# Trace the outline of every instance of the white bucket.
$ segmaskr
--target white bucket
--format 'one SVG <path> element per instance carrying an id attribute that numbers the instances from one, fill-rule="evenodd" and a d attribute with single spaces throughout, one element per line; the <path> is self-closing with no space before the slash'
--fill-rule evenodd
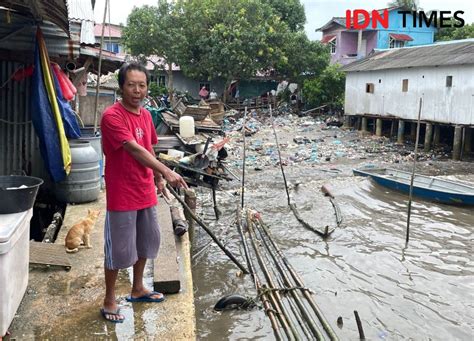
<path id="1" fill-rule="evenodd" d="M 194 118 L 190 116 L 181 116 L 179 120 L 179 129 L 181 137 L 186 138 L 193 137 L 195 134 Z"/>

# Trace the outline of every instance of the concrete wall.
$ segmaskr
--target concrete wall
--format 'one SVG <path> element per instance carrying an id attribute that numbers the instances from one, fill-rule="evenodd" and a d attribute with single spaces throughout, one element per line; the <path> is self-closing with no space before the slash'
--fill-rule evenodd
<path id="1" fill-rule="evenodd" d="M 348 72 L 346 76 L 345 111 L 346 115 L 365 115 L 395 116 L 404 119 L 417 120 L 419 98 L 423 97 L 422 119 L 435 122 L 457 124 L 474 125 L 474 65 L 456 65 L 458 66 L 427 67 L 412 69 L 397 69 L 361 72 Z M 374 93 L 366 93 L 366 83 L 374 83 Z M 408 92 L 402 92 L 402 79 L 408 79 Z M 446 87 L 446 76 L 452 76 L 452 87 Z"/>
<path id="2" fill-rule="evenodd" d="M 95 88 L 88 87 L 87 92 L 87 96 L 79 97 L 79 108 L 78 112 L 85 126 L 94 126 L 94 116 L 95 96 L 96 92 Z M 97 119 L 99 125 L 100 123 L 101 115 L 104 110 L 109 106 L 115 103 L 116 96 L 115 95 L 115 90 L 101 89 L 99 94 L 98 109 L 98 117 Z"/>

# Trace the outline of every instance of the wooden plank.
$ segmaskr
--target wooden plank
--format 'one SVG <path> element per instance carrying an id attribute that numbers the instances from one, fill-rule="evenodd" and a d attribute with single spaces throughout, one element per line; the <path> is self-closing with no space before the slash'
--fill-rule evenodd
<path id="1" fill-rule="evenodd" d="M 71 264 L 66 253 L 64 245 L 55 244 L 51 243 L 45 243 L 32 241 L 30 244 L 30 249 L 29 262 L 32 264 L 38 264 L 50 266 L 58 266 L 63 267 L 67 270 L 70 270 Z"/>
<path id="2" fill-rule="evenodd" d="M 161 240 L 159 253 L 153 264 L 154 290 L 166 294 L 178 293 L 181 287 L 179 272 L 178 261 L 176 249 L 175 238 L 173 231 L 172 221 L 169 206 L 161 197 L 157 207 L 159 224 L 161 231 Z"/>

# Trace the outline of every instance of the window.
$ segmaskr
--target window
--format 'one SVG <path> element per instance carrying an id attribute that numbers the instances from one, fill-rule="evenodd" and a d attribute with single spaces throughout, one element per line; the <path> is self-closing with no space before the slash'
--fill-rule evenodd
<path id="1" fill-rule="evenodd" d="M 389 42 L 389 48 L 399 48 L 404 47 L 405 43 L 405 41 L 397 40 L 390 37 Z"/>
<path id="2" fill-rule="evenodd" d="M 452 78 L 454 77 L 450 76 L 446 76 L 446 87 L 452 87 Z"/>
<path id="3" fill-rule="evenodd" d="M 408 79 L 403 79 L 402 82 L 402 92 L 407 92 L 408 90 Z"/>
<path id="4" fill-rule="evenodd" d="M 105 50 L 115 53 L 119 53 L 120 48 L 118 43 L 106 43 L 105 46 Z"/>
<path id="5" fill-rule="evenodd" d="M 333 54 L 337 53 L 336 52 L 336 49 L 337 39 L 335 38 L 329 42 L 330 49 L 330 53 Z"/>
<path id="6" fill-rule="evenodd" d="M 160 87 L 165 87 L 166 85 L 166 79 L 164 75 L 160 75 L 159 77 L 158 75 L 158 82 L 157 82 Z"/>
<path id="7" fill-rule="evenodd" d="M 372 83 L 366 83 L 366 93 L 374 93 L 374 84 Z"/>
<path id="8" fill-rule="evenodd" d="M 210 91 L 210 83 L 200 83 L 198 92 L 201 88 L 202 90 L 202 87 L 205 87 L 207 91 Z"/>

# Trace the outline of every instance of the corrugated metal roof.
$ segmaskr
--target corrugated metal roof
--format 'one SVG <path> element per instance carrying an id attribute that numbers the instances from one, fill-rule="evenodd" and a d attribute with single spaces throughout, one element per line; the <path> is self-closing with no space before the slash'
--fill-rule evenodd
<path id="1" fill-rule="evenodd" d="M 0 6 L 7 8 L 12 9 L 30 17 L 36 22 L 50 21 L 55 24 L 69 35 L 69 26 L 67 5 L 66 0 L 0 0 Z"/>
<path id="2" fill-rule="evenodd" d="M 71 21 L 75 20 L 80 21 L 84 20 L 94 22 L 94 14 L 91 2 L 91 0 L 67 0 L 68 7 L 69 19 Z"/>
<path id="3" fill-rule="evenodd" d="M 0 22 L 0 49 L 12 51 L 19 60 L 23 59 L 25 61 L 32 62 L 33 58 L 33 52 L 35 48 L 35 42 L 36 24 L 33 18 L 29 18 L 12 11 L 10 14 L 10 23 L 4 21 Z M 73 59 L 79 55 L 79 41 L 70 40 L 67 34 L 55 24 L 45 20 L 40 26 L 42 30 L 50 57 L 64 57 L 69 59 Z M 5 18 L 5 10 L 0 10 L 0 17 Z"/>
<path id="4" fill-rule="evenodd" d="M 123 55 L 119 55 L 109 52 L 105 50 L 102 50 L 102 55 L 101 74 L 105 74 L 109 72 L 113 72 L 118 69 L 119 69 L 121 65 L 126 61 Z M 81 56 L 80 60 L 84 62 L 87 57 L 91 57 L 97 60 L 101 51 L 97 48 L 86 46 L 81 47 Z M 94 68 L 93 72 L 98 72 Z"/>
<path id="5" fill-rule="evenodd" d="M 366 58 L 347 65 L 340 69 L 345 72 L 364 71 L 416 67 L 430 66 L 457 65 L 474 64 L 474 39 L 465 39 L 456 41 L 446 42 L 430 45 L 384 50 L 377 51 Z"/>
<path id="6" fill-rule="evenodd" d="M 95 45 L 94 26 L 94 14 L 91 2 L 90 0 L 68 0 L 68 6 L 70 26 L 71 34 L 75 34 L 74 40 L 78 40 L 80 44 Z"/>

